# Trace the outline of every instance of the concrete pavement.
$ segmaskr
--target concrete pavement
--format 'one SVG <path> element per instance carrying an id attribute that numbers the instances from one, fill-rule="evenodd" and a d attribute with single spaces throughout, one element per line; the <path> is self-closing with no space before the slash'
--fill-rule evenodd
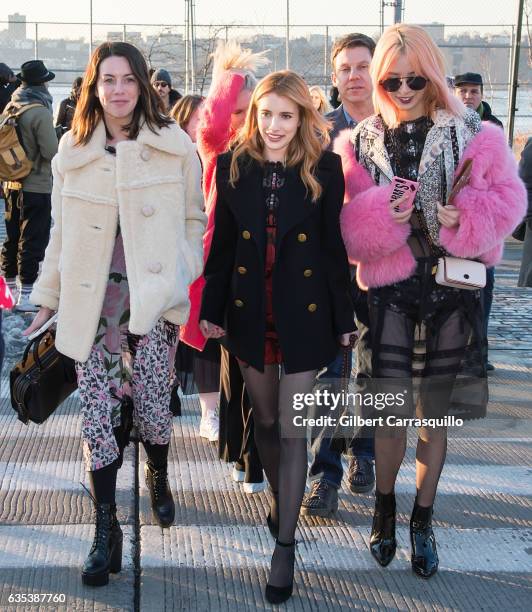
<path id="1" fill-rule="evenodd" d="M 73 395 L 43 426 L 24 426 L 15 419 L 7 398 L 7 382 L 4 378 L 0 408 L 0 610 L 136 611 L 181 610 L 269 610 L 263 595 L 273 543 L 264 522 L 268 509 L 267 494 L 247 495 L 230 478 L 230 466 L 218 460 L 215 446 L 197 437 L 199 414 L 198 398 L 191 396 L 183 400 L 183 416 L 175 419 L 170 456 L 170 479 L 177 505 L 175 526 L 165 531 L 154 524 L 143 479 L 144 452 L 130 445 L 118 479 L 119 518 L 125 529 L 124 569 L 101 589 L 82 587 L 78 571 L 92 543 L 91 502 L 79 483 L 86 480 L 82 464 L 78 399 Z M 520 244 L 508 243 L 505 258 L 498 270 L 490 334 L 490 360 L 498 367 L 491 379 L 488 419 L 451 431 L 448 454 L 435 507 L 434 523 L 440 558 L 440 572 L 428 582 L 412 575 L 409 562 L 408 522 L 414 495 L 414 437 L 409 435 L 409 449 L 398 480 L 398 556 L 387 569 L 378 568 L 367 550 L 373 506 L 373 494 L 353 495 L 344 484 L 340 493 L 340 509 L 334 520 L 302 518 L 299 526 L 295 593 L 286 610 L 527 610 L 532 597 L 532 468 L 532 290 L 515 288 Z M 8 363 L 16 359 L 22 346 L 17 329 L 23 324 L 19 315 L 7 315 L 5 322 L 9 330 Z M 27 593 L 64 595 L 64 601 L 35 604 L 12 601 Z"/>

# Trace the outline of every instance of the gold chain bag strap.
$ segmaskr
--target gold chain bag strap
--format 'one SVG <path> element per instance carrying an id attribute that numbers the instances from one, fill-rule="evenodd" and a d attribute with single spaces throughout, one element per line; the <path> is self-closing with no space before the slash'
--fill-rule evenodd
<path id="1" fill-rule="evenodd" d="M 419 221 L 426 239 L 433 254 L 438 257 L 438 262 L 435 277 L 436 283 L 445 286 L 470 290 L 475 290 L 483 288 L 486 283 L 486 267 L 482 262 L 445 255 L 439 254 L 427 228 L 421 211 L 416 209 Z M 461 171 L 455 179 L 448 201 L 451 205 L 457 195 L 464 186 L 468 184 L 472 169 L 472 160 L 468 159 L 464 163 Z"/>

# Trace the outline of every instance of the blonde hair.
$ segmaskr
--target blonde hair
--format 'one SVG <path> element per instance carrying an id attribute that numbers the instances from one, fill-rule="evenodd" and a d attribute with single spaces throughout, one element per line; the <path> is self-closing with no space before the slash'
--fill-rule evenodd
<path id="1" fill-rule="evenodd" d="M 318 109 L 317 109 L 319 113 L 324 114 L 328 113 L 331 109 L 328 101 L 326 97 L 325 93 L 321 87 L 316 85 L 309 88 L 309 94 L 317 93 L 320 98 L 320 104 Z"/>
<path id="2" fill-rule="evenodd" d="M 201 95 L 185 95 L 184 97 L 180 98 L 171 110 L 169 114 L 178 124 L 183 130 L 186 130 L 187 125 L 195 111 L 200 107 L 204 99 Z"/>
<path id="3" fill-rule="evenodd" d="M 243 89 L 253 91 L 257 83 L 255 75 L 256 71 L 261 67 L 266 65 L 270 62 L 265 56 L 268 51 L 263 51 L 258 53 L 254 53 L 249 49 L 243 49 L 239 43 L 233 40 L 225 42 L 220 40 L 213 55 L 213 63 L 212 84 L 216 83 L 222 73 L 229 70 L 236 70 L 244 72 L 245 76 L 245 81 Z"/>
<path id="4" fill-rule="evenodd" d="M 403 54 L 407 57 L 417 75 L 425 77 L 428 81 L 424 91 L 425 113 L 433 118 L 437 109 L 444 109 L 456 116 L 463 117 L 465 113 L 465 107 L 449 90 L 446 80 L 445 61 L 443 55 L 427 32 L 419 26 L 404 24 L 395 24 L 386 29 L 377 43 L 374 56 L 370 68 L 370 73 L 373 83 L 373 103 L 376 114 L 380 114 L 388 127 L 397 127 L 399 121 L 396 108 L 389 96 L 380 83 L 385 79 L 391 65 L 398 55 Z"/>
<path id="5" fill-rule="evenodd" d="M 299 112 L 299 126 L 293 140 L 289 143 L 285 162 L 287 167 L 300 166 L 300 176 L 307 190 L 312 195 L 312 201 L 316 201 L 322 193 L 322 187 L 313 172 L 321 156 L 323 148 L 329 143 L 330 139 L 328 134 L 329 124 L 313 106 L 308 88 L 304 80 L 292 71 L 285 70 L 272 73 L 260 81 L 255 90 L 249 105 L 244 125 L 236 138 L 230 169 L 230 186 L 235 187 L 240 175 L 238 160 L 246 154 L 260 162 L 264 161 L 263 154 L 264 142 L 258 129 L 257 104 L 262 97 L 271 93 L 287 98 L 297 105 Z"/>

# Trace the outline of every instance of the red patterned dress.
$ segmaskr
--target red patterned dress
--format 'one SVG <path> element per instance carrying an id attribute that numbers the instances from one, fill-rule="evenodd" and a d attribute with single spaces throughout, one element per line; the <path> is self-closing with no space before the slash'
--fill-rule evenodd
<path id="1" fill-rule="evenodd" d="M 263 191 L 265 200 L 266 218 L 265 290 L 266 298 L 266 323 L 264 364 L 280 364 L 283 360 L 274 322 L 272 297 L 273 273 L 275 262 L 275 257 L 277 222 L 277 215 L 279 204 L 279 190 L 283 188 L 285 184 L 284 165 L 280 162 L 265 162 L 263 185 Z"/>

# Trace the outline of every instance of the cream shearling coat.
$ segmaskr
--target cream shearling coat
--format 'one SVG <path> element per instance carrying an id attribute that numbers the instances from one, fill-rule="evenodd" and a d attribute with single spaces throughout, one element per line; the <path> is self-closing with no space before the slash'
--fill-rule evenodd
<path id="1" fill-rule="evenodd" d="M 61 140 L 58 154 L 53 159 L 52 215 L 54 223 L 39 278 L 30 297 L 32 303 L 58 310 L 56 346 L 60 352 L 80 362 L 87 360 L 95 338 L 105 295 L 118 222 L 122 233 L 130 295 L 130 315 L 129 330 L 134 334 L 148 334 L 161 316 L 175 324 L 186 323 L 189 311 L 188 286 L 201 274 L 203 266 L 202 238 L 206 222 L 201 189 L 201 168 L 195 148 L 188 136 L 175 123 L 154 133 L 144 125 L 136 139 L 118 143 L 116 157 L 105 152 L 106 134 L 104 124 L 100 121 L 88 145 L 75 147 L 70 131 Z"/>

